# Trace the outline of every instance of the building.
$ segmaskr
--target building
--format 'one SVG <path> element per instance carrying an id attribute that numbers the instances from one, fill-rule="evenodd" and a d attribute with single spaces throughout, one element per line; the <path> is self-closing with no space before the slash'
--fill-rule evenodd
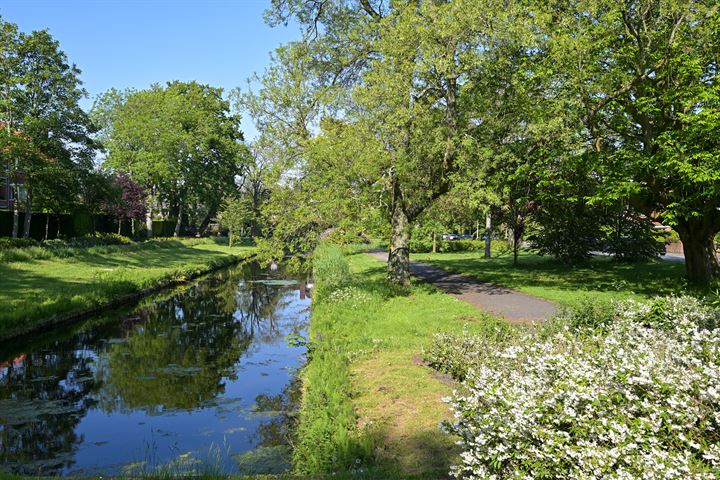
<path id="1" fill-rule="evenodd" d="M 13 191 L 9 174 L 9 165 L 6 164 L 0 172 L 0 209 L 11 209 L 13 205 Z"/>

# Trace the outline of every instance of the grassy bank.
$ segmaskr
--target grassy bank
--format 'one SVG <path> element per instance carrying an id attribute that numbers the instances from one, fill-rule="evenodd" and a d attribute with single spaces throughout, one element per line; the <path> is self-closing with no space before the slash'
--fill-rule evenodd
<path id="1" fill-rule="evenodd" d="M 235 262 L 252 251 L 249 247 L 229 247 L 209 239 L 190 239 L 146 242 L 137 244 L 105 246 L 82 249 L 74 249 L 65 255 L 54 255 L 44 258 L 36 253 L 37 257 L 0 263 L 0 339 L 24 331 L 51 318 L 56 318 L 100 306 L 124 296 L 161 285 L 184 280 L 221 266 Z"/>
<path id="2" fill-rule="evenodd" d="M 524 252 L 520 255 L 518 265 L 513 266 L 511 254 L 484 260 L 479 252 L 428 254 L 413 254 L 411 258 L 455 272 L 466 274 L 488 282 L 514 289 L 568 306 L 578 306 L 587 300 L 608 302 L 612 299 L 648 299 L 657 295 L 666 295 L 683 291 L 686 287 L 684 264 L 659 260 L 645 263 L 619 263 L 608 257 L 595 257 L 584 264 L 571 267 L 561 264 L 553 258 Z"/>
<path id="3" fill-rule="evenodd" d="M 368 478 L 437 478 L 445 475 L 457 452 L 452 438 L 438 431 L 438 423 L 450 414 L 441 398 L 451 392 L 453 385 L 422 363 L 422 352 L 431 342 L 435 332 L 461 332 L 465 329 L 479 335 L 490 337 L 505 335 L 512 331 L 510 327 L 447 295 L 422 284 L 417 284 L 408 292 L 396 292 L 384 283 L 385 265 L 360 252 L 343 257 L 337 248 L 320 250 L 315 260 L 316 288 L 310 332 L 310 360 L 302 374 L 304 393 L 294 460 L 297 473 L 324 473 L 337 475 L 359 474 Z"/>

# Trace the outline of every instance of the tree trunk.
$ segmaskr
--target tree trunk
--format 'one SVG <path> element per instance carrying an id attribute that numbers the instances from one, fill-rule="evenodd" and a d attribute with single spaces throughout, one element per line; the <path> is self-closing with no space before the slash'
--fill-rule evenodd
<path id="1" fill-rule="evenodd" d="M 714 240 L 715 231 L 711 228 L 707 228 L 701 220 L 689 221 L 681 221 L 678 223 L 677 230 L 683 244 L 687 277 L 691 283 L 700 284 L 706 284 L 712 280 L 720 277 L 720 267 L 715 249 Z"/>
<path id="2" fill-rule="evenodd" d="M 49 221 L 50 217 L 49 213 L 46 213 L 46 217 L 45 230 L 44 240 L 47 241 L 49 237 Z"/>
<path id="3" fill-rule="evenodd" d="M 133 218 L 130 220 L 131 224 L 131 235 L 134 240 L 135 237 L 135 219 Z"/>
<path id="4" fill-rule="evenodd" d="M 12 235 L 13 239 L 18 237 L 19 229 L 19 210 L 18 193 L 18 189 L 16 183 L 13 183 L 12 189 L 13 193 L 13 216 Z"/>
<path id="5" fill-rule="evenodd" d="M 150 202 L 148 202 L 148 207 L 146 213 L 146 222 L 147 238 L 152 238 L 153 236 L 153 228 L 152 211 L 152 207 Z"/>
<path id="6" fill-rule="evenodd" d="M 410 283 L 409 254 L 410 224 L 397 177 L 394 167 L 390 172 L 392 189 L 391 210 L 391 225 L 390 244 L 388 260 L 388 272 L 387 274 L 389 282 L 403 287 L 409 287 Z"/>
<path id="7" fill-rule="evenodd" d="M 518 259 L 520 242 L 522 238 L 524 231 L 524 223 L 519 222 L 519 216 L 515 213 L 514 218 L 515 224 L 512 229 L 513 241 L 513 265 L 517 265 Z"/>
<path id="8" fill-rule="evenodd" d="M 59 213 L 57 216 L 57 231 L 56 238 L 60 238 L 61 236 L 61 217 Z"/>
<path id="9" fill-rule="evenodd" d="M 32 190 L 28 188 L 25 204 L 25 213 L 23 235 L 24 238 L 29 238 L 30 233 L 30 229 L 32 214 Z"/>
<path id="10" fill-rule="evenodd" d="M 121 235 L 122 229 L 122 219 L 118 219 L 118 235 Z"/>
<path id="11" fill-rule="evenodd" d="M 436 234 L 437 233 L 433 232 L 432 237 L 432 252 L 433 254 L 437 253 L 437 245 Z"/>
<path id="12" fill-rule="evenodd" d="M 484 258 L 491 258 L 491 236 L 492 222 L 491 215 L 489 212 L 486 214 L 485 237 L 485 247 Z"/>
<path id="13" fill-rule="evenodd" d="M 388 280 L 392 283 L 405 287 L 410 286 L 409 255 L 409 246 L 410 232 L 409 223 L 405 209 L 398 207 L 393 209 L 391 221 L 391 225 L 390 248 L 388 260 Z"/>
<path id="14" fill-rule="evenodd" d="M 178 209 L 178 213 L 175 227 L 173 235 L 175 237 L 179 237 L 181 229 L 183 211 L 183 207 L 181 203 Z"/>

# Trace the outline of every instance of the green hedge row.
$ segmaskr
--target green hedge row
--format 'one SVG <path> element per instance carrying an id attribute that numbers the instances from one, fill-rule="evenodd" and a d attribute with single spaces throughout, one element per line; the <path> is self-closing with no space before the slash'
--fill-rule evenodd
<path id="1" fill-rule="evenodd" d="M 437 240 L 437 251 L 442 253 L 451 252 L 484 251 L 485 245 L 484 240 L 451 240 L 449 241 Z M 416 253 L 428 253 L 432 252 L 432 247 L 433 243 L 431 239 L 420 238 L 422 239 L 412 239 L 410 242 L 410 251 Z"/>
<path id="2" fill-rule="evenodd" d="M 118 233 L 118 224 L 115 218 L 104 215 L 93 216 L 81 212 L 69 214 L 33 213 L 31 223 L 30 238 L 37 240 L 45 240 L 47 231 L 47 239 L 84 237 L 93 233 L 93 220 L 95 225 L 95 233 Z M 155 220 L 153 226 L 154 237 L 169 237 L 173 235 L 175 226 L 175 219 Z M 12 211 L 0 211 L 0 237 L 8 237 L 12 236 L 13 215 Z M 120 234 L 127 237 L 132 236 L 132 228 L 130 222 L 123 222 Z M 22 233 L 25 214 L 21 212 L 19 216 L 19 229 Z M 144 229 L 144 224 L 136 223 L 136 228 Z"/>

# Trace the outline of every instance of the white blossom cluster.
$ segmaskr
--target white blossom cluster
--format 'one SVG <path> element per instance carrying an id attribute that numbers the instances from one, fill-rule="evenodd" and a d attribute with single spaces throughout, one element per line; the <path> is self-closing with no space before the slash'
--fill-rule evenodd
<path id="1" fill-rule="evenodd" d="M 528 333 L 512 344 L 486 356 L 486 361 L 469 372 L 465 382 L 466 392 L 449 399 L 456 418 L 455 423 L 446 423 L 443 428 L 459 436 L 463 448 L 462 461 L 451 473 L 458 478 L 489 479 L 720 479 L 720 330 L 712 326 L 717 313 L 705 309 L 692 299 L 670 297 L 652 305 L 628 302 L 617 305 L 615 321 L 602 330 L 580 332 L 568 326 L 550 335 Z"/>
<path id="2" fill-rule="evenodd" d="M 328 295 L 327 300 L 334 303 L 347 302 L 349 308 L 358 308 L 370 301 L 370 295 L 366 292 L 356 287 L 348 286 L 334 290 Z"/>

